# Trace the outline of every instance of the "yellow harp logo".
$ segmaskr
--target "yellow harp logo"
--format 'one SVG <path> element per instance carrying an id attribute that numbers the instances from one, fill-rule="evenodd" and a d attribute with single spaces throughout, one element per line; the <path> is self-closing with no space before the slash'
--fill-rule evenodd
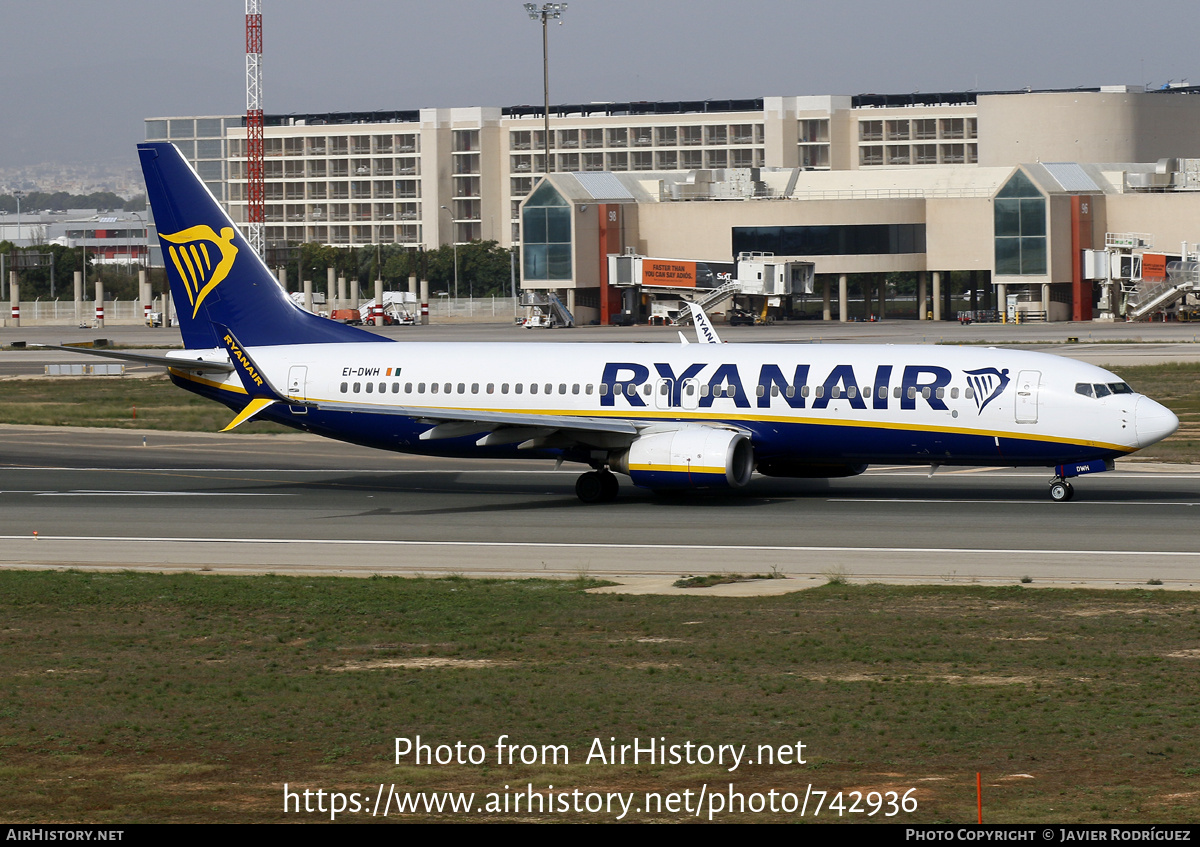
<path id="1" fill-rule="evenodd" d="M 200 306 L 207 294 L 226 278 L 239 250 L 233 245 L 234 231 L 231 227 L 223 227 L 219 237 L 209 225 L 199 225 L 171 234 L 160 234 L 161 238 L 170 243 L 169 254 L 193 306 L 193 318 L 197 315 Z"/>

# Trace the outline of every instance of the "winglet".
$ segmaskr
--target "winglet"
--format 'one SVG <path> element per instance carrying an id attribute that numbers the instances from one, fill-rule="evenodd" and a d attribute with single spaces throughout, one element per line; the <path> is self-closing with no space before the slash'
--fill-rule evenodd
<path id="1" fill-rule="evenodd" d="M 258 397 L 251 400 L 243 410 L 225 427 L 219 432 L 227 432 L 235 428 L 244 422 L 254 417 L 261 411 L 277 402 L 275 399 L 262 397 Z"/>
<path id="2" fill-rule="evenodd" d="M 267 408 L 281 401 L 283 397 L 270 382 L 266 375 L 253 360 L 230 330 L 224 326 L 213 323 L 215 333 L 228 352 L 232 364 L 250 398 L 249 402 L 221 432 L 226 432 L 251 419 Z"/>
<path id="3" fill-rule="evenodd" d="M 250 357 L 242 345 L 227 327 L 214 323 L 217 337 L 228 352 L 231 362 L 246 391 L 252 398 L 267 397 L 275 401 L 281 400 L 282 396 L 269 381 L 265 374 Z"/>
<path id="4" fill-rule="evenodd" d="M 685 301 L 691 312 L 696 331 L 698 343 L 704 344 L 709 343 L 722 343 L 703 309 L 695 303 L 689 301 Z"/>

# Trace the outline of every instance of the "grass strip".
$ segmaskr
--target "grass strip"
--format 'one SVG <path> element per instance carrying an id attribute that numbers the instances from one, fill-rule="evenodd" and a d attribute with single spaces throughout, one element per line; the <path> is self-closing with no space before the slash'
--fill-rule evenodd
<path id="1" fill-rule="evenodd" d="M 918 811 L 889 821 L 973 823 L 975 774 L 982 771 L 987 822 L 1168 822 L 1200 819 L 1200 596 L 1159 590 L 1094 591 L 1056 589 L 829 585 L 779 597 L 635 596 L 585 593 L 585 581 L 432 580 L 0 571 L 0 786 L 6 822 L 248 821 L 328 819 L 328 815 L 283 815 L 283 789 L 374 792 L 381 782 L 404 795 L 427 790 L 514 791 L 681 791 L 733 787 L 738 791 L 914 791 Z M 759 745 L 803 751 L 805 765 L 601 764 L 589 752 L 653 738 L 672 744 L 745 744 L 755 760 Z M 488 758 L 482 765 L 395 763 L 395 739 L 417 737 L 429 745 L 479 744 Z M 604 814 L 442 813 L 409 815 L 426 820 L 611 820 Z M 500 737 L 533 751 L 537 763 L 496 763 L 496 743 Z M 745 812 L 718 816 L 725 821 L 797 820 L 796 815 Z M 630 814 L 632 820 L 692 819 L 685 811 Z M 545 750 L 560 745 L 568 762 L 541 763 Z M 847 814 L 842 819 L 883 822 L 885 817 Z"/>

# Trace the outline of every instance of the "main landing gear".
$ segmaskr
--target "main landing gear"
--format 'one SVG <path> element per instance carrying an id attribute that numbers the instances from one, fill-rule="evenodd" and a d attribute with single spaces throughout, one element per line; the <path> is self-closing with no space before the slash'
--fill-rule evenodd
<path id="1" fill-rule="evenodd" d="M 1061 477 L 1056 477 L 1051 481 L 1049 491 L 1051 499 L 1058 502 L 1070 501 L 1074 495 L 1074 489 L 1070 482 Z"/>
<path id="2" fill-rule="evenodd" d="M 577 496 L 582 502 L 590 504 L 612 502 L 618 497 L 619 484 L 614 474 L 606 469 L 584 473 L 578 478 L 575 488 Z"/>

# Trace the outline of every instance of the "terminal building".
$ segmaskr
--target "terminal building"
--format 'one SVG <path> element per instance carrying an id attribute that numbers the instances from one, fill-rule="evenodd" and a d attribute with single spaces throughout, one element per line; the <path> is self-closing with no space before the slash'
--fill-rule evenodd
<path id="1" fill-rule="evenodd" d="M 647 298 L 626 293 L 637 281 L 611 279 L 609 257 L 615 253 L 732 264 L 740 254 L 768 254 L 812 265 L 821 317 L 848 319 L 852 289 L 864 312 L 887 314 L 888 275 L 916 275 L 916 316 L 953 318 L 950 287 L 971 291 L 971 307 L 1006 312 L 1011 297 L 1028 317 L 1085 320 L 1119 311 L 1141 280 L 1130 277 L 1107 299 L 1088 252 L 1135 243 L 1134 252 L 1159 250 L 1147 268 L 1188 260 L 1186 244 L 1200 237 L 1200 96 L 1200 89 L 1118 86 L 1064 91 L 781 97 L 727 101 L 595 103 L 552 106 L 547 161 L 541 107 L 430 108 L 411 111 L 266 116 L 264 238 L 268 248 L 309 241 L 348 247 L 390 242 L 416 249 L 480 239 L 522 248 L 522 289 L 557 293 L 581 322 L 643 317 Z M 238 223 L 246 221 L 245 122 L 240 115 L 147 118 L 146 138 L 176 142 Z M 791 314 L 794 291 L 763 305 Z"/>

